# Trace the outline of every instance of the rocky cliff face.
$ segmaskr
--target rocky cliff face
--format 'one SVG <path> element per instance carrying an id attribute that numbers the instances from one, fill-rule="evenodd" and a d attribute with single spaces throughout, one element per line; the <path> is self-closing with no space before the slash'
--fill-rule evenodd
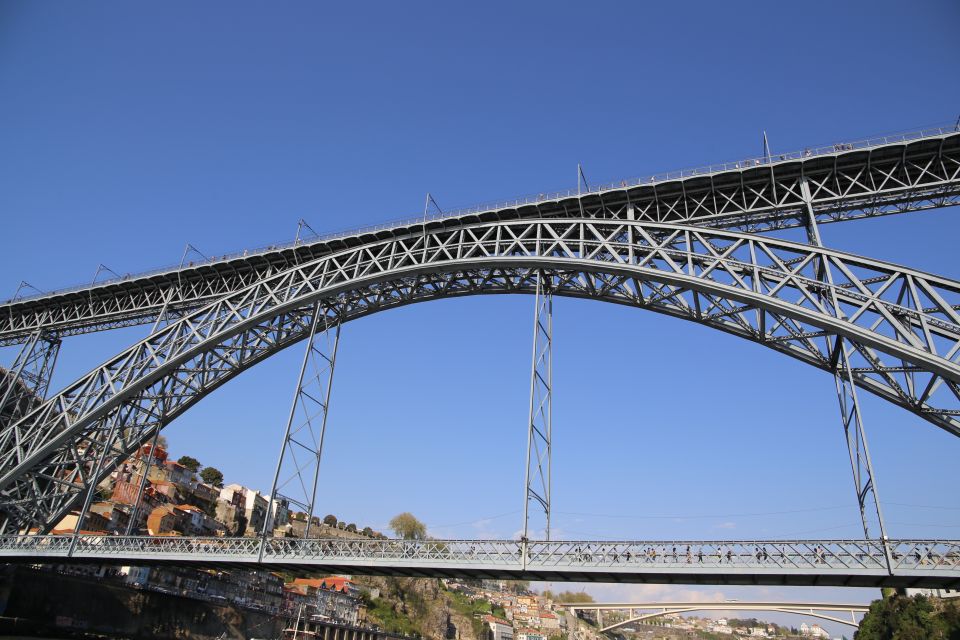
<path id="1" fill-rule="evenodd" d="M 362 586 L 379 590 L 381 602 L 388 604 L 394 614 L 409 621 L 411 628 L 428 640 L 479 640 L 478 633 L 479 626 L 473 618 L 456 610 L 452 599 L 436 579 L 424 579 L 381 577 L 357 577 L 356 581 Z M 378 616 L 376 611 L 372 610 L 368 615 L 372 623 L 388 628 L 390 620 L 381 619 L 388 616 Z"/>

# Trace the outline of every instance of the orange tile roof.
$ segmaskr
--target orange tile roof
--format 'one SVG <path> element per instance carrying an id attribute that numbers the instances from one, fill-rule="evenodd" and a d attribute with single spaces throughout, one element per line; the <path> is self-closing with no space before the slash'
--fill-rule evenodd
<path id="1" fill-rule="evenodd" d="M 79 535 L 109 535 L 109 532 L 102 530 L 85 530 L 83 529 L 79 531 Z M 75 532 L 73 528 L 69 528 L 67 529 L 55 529 L 51 531 L 51 535 L 73 535 Z"/>
<path id="2" fill-rule="evenodd" d="M 300 578 L 295 578 L 292 584 L 296 586 L 305 586 L 309 587 L 331 589 L 346 592 L 352 583 L 349 579 L 343 577 L 332 576 L 328 577 L 316 579 Z"/>

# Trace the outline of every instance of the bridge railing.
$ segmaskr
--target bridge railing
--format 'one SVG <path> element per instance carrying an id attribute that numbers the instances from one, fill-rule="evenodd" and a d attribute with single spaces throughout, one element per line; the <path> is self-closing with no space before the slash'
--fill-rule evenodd
<path id="1" fill-rule="evenodd" d="M 599 542 L 593 541 L 535 541 L 527 542 L 495 540 L 395 540 L 274 538 L 262 542 L 259 538 L 164 537 L 95 535 L 70 536 L 50 535 L 45 536 L 0 536 L 0 557 L 19 556 L 65 558 L 82 558 L 162 560 L 166 557 L 179 559 L 257 561 L 262 553 L 263 562 L 290 563 L 305 562 L 447 565 L 522 566 L 533 569 L 642 572 L 676 571 L 680 572 L 753 570 L 777 572 L 887 572 L 888 549 L 891 571 L 960 572 L 960 541 L 926 540 L 890 540 L 886 548 L 877 540 L 796 541 Z"/>
<path id="2" fill-rule="evenodd" d="M 587 189 L 571 188 L 538 192 L 512 198 L 490 201 L 454 209 L 406 217 L 314 236 L 306 240 L 284 241 L 193 261 L 105 279 L 97 283 L 102 286 L 127 280 L 174 272 L 187 268 L 269 253 L 302 245 L 328 241 L 365 234 L 479 213 L 619 189 L 717 173 L 751 168 L 786 161 L 797 160 L 914 141 L 920 139 L 957 133 L 960 129 L 957 125 L 944 124 L 914 130 L 807 148 L 799 151 L 766 155 L 637 177 L 618 179 L 597 184 Z M 83 283 L 72 286 L 3 300 L 0 304 L 64 294 L 89 289 L 94 283 Z"/>

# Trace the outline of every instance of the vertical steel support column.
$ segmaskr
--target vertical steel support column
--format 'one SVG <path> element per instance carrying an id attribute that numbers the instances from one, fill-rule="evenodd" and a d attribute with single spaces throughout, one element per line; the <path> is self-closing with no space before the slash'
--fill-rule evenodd
<path id="1" fill-rule="evenodd" d="M 877 517 L 880 538 L 884 545 L 889 567 L 890 558 L 886 543 L 887 537 L 879 498 L 852 370 L 850 365 L 848 352 L 842 338 L 838 336 L 834 345 L 828 344 L 828 353 L 835 353 L 835 384 L 844 432 L 850 460 L 858 503 L 865 536 L 870 539 L 869 519 L 867 515 L 868 496 L 872 495 Z M 806 210 L 806 229 L 809 243 L 820 248 L 822 243 L 812 204 L 812 197 L 806 176 L 800 179 L 800 187 Z M 833 287 L 833 279 L 830 267 L 824 260 L 817 264 L 819 277 L 831 285 L 831 296 L 828 302 L 839 319 L 844 315 Z"/>
<path id="2" fill-rule="evenodd" d="M 315 499 L 332 387 L 336 356 L 340 337 L 340 324 L 338 320 L 331 323 L 319 302 L 314 306 L 310 331 L 286 427 L 269 499 L 265 520 L 261 534 L 264 544 L 272 527 L 274 506 L 279 496 L 303 509 L 307 516 L 304 537 L 308 537 L 314 514 Z M 293 491 L 280 494 L 294 480 Z M 289 473 L 281 478 L 285 466 Z"/>
<path id="3" fill-rule="evenodd" d="M 539 503 L 545 512 L 545 538 L 550 541 L 551 507 L 552 408 L 552 286 L 541 271 L 537 276 L 529 411 L 527 453 L 526 457 L 523 537 L 524 545 L 529 538 L 529 506 L 531 498 Z"/>

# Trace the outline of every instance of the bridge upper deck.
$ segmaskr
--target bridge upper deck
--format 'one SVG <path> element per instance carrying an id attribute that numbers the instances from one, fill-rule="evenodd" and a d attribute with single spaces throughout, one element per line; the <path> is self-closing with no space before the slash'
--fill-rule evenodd
<path id="1" fill-rule="evenodd" d="M 322 237 L 308 242 L 271 246 L 184 265 L 15 300 L 0 305 L 0 345 L 17 344 L 40 328 L 64 336 L 151 322 L 165 310 L 177 314 L 237 290 L 285 268 L 364 243 L 471 223 L 539 217 L 590 217 L 688 224 L 754 232 L 803 226 L 807 203 L 820 222 L 832 222 L 960 204 L 960 131 L 936 129 L 921 132 L 747 160 L 607 184 L 581 194 L 574 189 L 556 193 L 542 193 L 488 206 L 480 206 L 436 216 L 416 218 Z"/>

